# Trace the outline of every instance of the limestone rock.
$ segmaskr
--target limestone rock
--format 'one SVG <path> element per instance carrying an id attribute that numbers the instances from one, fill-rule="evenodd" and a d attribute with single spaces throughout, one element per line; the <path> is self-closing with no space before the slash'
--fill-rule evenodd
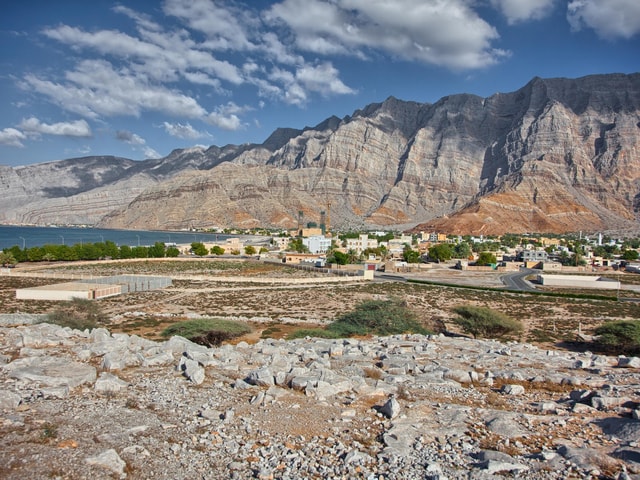
<path id="1" fill-rule="evenodd" d="M 335 226 L 352 225 L 410 227 L 420 230 L 488 233 L 631 229 L 640 210 L 636 186 L 640 177 L 637 152 L 640 139 L 637 122 L 640 105 L 640 73 L 549 79 L 535 78 L 515 92 L 500 93 L 484 98 L 468 94 L 449 95 L 432 104 L 402 101 L 392 97 L 364 107 L 341 119 L 332 117 L 310 129 L 278 129 L 264 143 L 178 150 L 163 158 L 139 162 L 115 157 L 88 157 L 14 168 L 0 166 L 0 184 L 7 186 L 0 200 L 0 223 L 98 224 L 114 228 L 175 229 L 208 225 L 212 218 L 225 227 L 296 227 L 295 211 L 303 211 L 306 220 L 318 222 L 329 197 L 332 201 L 331 218 Z"/>

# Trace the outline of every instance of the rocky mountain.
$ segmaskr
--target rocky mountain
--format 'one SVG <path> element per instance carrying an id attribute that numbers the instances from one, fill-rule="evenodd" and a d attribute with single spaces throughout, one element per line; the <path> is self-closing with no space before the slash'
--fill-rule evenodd
<path id="1" fill-rule="evenodd" d="M 322 210 L 327 212 L 332 228 L 396 228 L 464 233 L 543 232 L 637 230 L 640 205 L 640 74 L 610 74 L 571 79 L 533 79 L 519 90 L 483 98 L 470 94 L 451 95 L 431 104 L 402 101 L 392 97 L 342 118 L 332 117 L 312 128 L 276 130 L 264 143 L 174 151 L 165 159 L 136 162 L 110 157 L 91 157 L 17 168 L 0 167 L 0 186 L 6 193 L 0 200 L 0 222 L 59 223 L 91 223 L 113 228 L 166 229 L 209 226 L 262 226 L 295 227 L 301 210 L 305 221 L 319 222 Z"/>

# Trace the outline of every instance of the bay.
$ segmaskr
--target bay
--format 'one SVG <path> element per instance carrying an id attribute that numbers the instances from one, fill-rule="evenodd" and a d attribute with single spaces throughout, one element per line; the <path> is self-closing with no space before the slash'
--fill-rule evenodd
<path id="1" fill-rule="evenodd" d="M 168 244 L 189 244 L 193 242 L 200 242 L 207 243 L 222 242 L 231 237 L 239 237 L 243 235 L 235 235 L 195 232 L 177 231 L 114 230 L 110 229 L 86 228 L 50 227 L 22 226 L 0 225 L 0 250 L 14 246 L 24 249 L 49 244 L 63 244 L 71 246 L 78 244 L 111 241 L 120 246 L 124 245 L 135 246 L 150 246 L 157 242 Z"/>

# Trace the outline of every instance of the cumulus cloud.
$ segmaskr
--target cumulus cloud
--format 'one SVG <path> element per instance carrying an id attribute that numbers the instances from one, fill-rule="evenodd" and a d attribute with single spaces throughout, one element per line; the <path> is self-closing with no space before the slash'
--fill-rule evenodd
<path id="1" fill-rule="evenodd" d="M 265 14 L 265 20 L 272 23 L 285 25 L 294 33 L 296 44 L 300 49 L 320 54 L 346 54 L 364 57 L 372 52 L 381 51 L 398 57 L 457 70 L 482 68 L 496 63 L 509 52 L 494 48 L 490 45 L 499 38 L 498 32 L 474 11 L 467 0 L 442 0 L 438 2 L 425 2 L 421 0 L 400 0 L 392 2 L 385 0 L 344 0 L 333 2 L 318 0 L 284 0 L 269 9 Z"/>
<path id="2" fill-rule="evenodd" d="M 172 136 L 183 139 L 196 139 L 208 137 L 212 137 L 209 133 L 204 131 L 198 131 L 188 123 L 174 123 L 164 122 L 163 125 L 164 128 L 167 133 Z"/>
<path id="3" fill-rule="evenodd" d="M 279 84 L 283 87 L 269 90 L 269 93 L 279 96 L 287 103 L 295 105 L 304 105 L 308 100 L 308 92 L 315 92 L 324 96 L 328 96 L 336 94 L 353 94 L 355 91 L 343 83 L 339 78 L 339 71 L 329 62 L 325 62 L 317 65 L 312 65 L 306 64 L 299 67 L 293 72 L 285 69 L 277 68 L 272 69 L 268 76 L 269 80 L 275 84 Z"/>
<path id="4" fill-rule="evenodd" d="M 17 126 L 25 132 L 36 134 L 42 134 L 73 137 L 91 137 L 92 135 L 91 129 L 88 123 L 83 119 L 71 122 L 61 122 L 50 124 L 43 123 L 38 119 L 34 117 L 29 118 L 24 120 Z"/>
<path id="5" fill-rule="evenodd" d="M 250 31 L 260 26 L 258 18 L 248 10 L 244 10 L 222 2 L 212 2 L 205 0 L 166 0 L 163 5 L 163 11 L 168 15 L 176 17 L 185 22 L 190 28 L 205 34 L 208 40 L 205 44 L 210 48 L 218 50 L 250 50 L 256 47 L 250 39 Z"/>
<path id="6" fill-rule="evenodd" d="M 617 38 L 629 39 L 640 33 L 640 3 L 636 0 L 609 0 L 605 2 L 597 0 L 573 0 L 568 3 L 567 18 L 573 30 L 578 31 L 584 28 L 592 29 L 602 38 L 613 40 Z"/>
<path id="7" fill-rule="evenodd" d="M 492 6 L 500 11 L 507 19 L 508 23 L 512 25 L 518 23 L 531 20 L 538 20 L 550 15 L 557 0 L 491 0 Z"/>
<path id="8" fill-rule="evenodd" d="M 206 110 L 193 98 L 176 91 L 169 89 L 162 85 L 150 84 L 147 79 L 123 70 L 117 70 L 106 60 L 84 60 L 77 65 L 75 69 L 66 73 L 64 81 L 56 82 L 39 78 L 34 75 L 26 75 L 25 80 L 26 87 L 44 95 L 62 108 L 89 118 L 120 115 L 131 116 L 139 116 L 144 111 L 155 111 L 178 117 L 197 118 L 206 115 Z"/>
<path id="9" fill-rule="evenodd" d="M 23 141 L 27 139 L 26 135 L 20 131 L 14 128 L 5 128 L 2 130 L 0 130 L 0 145 L 22 148 L 24 147 Z"/>
<path id="10" fill-rule="evenodd" d="M 238 115 L 250 109 L 247 107 L 241 107 L 232 102 L 229 102 L 225 105 L 218 106 L 214 111 L 210 113 L 206 120 L 210 124 L 225 130 L 233 131 L 241 129 L 244 125 Z"/>

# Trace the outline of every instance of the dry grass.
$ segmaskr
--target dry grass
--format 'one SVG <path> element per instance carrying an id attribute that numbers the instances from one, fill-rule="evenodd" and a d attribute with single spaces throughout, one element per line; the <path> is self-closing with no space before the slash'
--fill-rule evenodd
<path id="1" fill-rule="evenodd" d="M 190 259 L 180 262 L 174 260 L 102 263 L 70 266 L 74 271 L 99 275 L 111 275 L 127 273 L 160 274 L 179 274 L 172 287 L 163 290 L 128 294 L 99 300 L 100 305 L 113 320 L 110 330 L 140 335 L 157 340 L 160 332 L 170 324 L 195 316 L 234 318 L 250 322 L 258 329 L 248 340 L 256 341 L 261 337 L 284 338 L 298 325 L 306 327 L 325 325 L 363 301 L 375 299 L 401 298 L 406 301 L 425 327 L 434 331 L 455 330 L 451 321 L 453 307 L 463 304 L 485 306 L 522 320 L 525 330 L 520 340 L 549 345 L 573 339 L 579 327 L 585 333 L 592 333 L 596 327 L 607 321 L 640 317 L 640 305 L 630 302 L 559 298 L 508 293 L 491 290 L 474 290 L 422 284 L 397 282 L 375 282 L 352 284 L 333 284 L 314 286 L 278 285 L 268 283 L 254 284 L 235 284 L 220 278 L 234 275 L 271 277 L 283 277 L 314 274 L 281 265 L 263 264 L 256 262 L 201 260 Z M 48 279 L 0 276 L 0 313 L 48 313 L 57 307 L 56 302 L 15 299 L 15 289 L 51 283 Z M 481 277 L 473 279 L 481 284 Z"/>

